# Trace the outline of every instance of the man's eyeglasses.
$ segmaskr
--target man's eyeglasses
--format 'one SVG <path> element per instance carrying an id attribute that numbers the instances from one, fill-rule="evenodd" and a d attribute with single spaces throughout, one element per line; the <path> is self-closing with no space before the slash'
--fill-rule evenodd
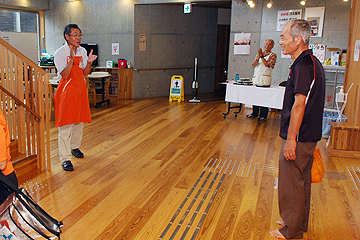
<path id="1" fill-rule="evenodd" d="M 78 34 L 80 35 L 74 34 L 69 34 L 69 36 L 71 36 L 75 38 L 79 37 L 83 37 L 83 34 Z"/>

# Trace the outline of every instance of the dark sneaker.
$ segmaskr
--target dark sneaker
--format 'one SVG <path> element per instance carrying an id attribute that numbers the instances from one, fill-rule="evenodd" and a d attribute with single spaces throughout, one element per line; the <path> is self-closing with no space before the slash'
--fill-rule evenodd
<path id="1" fill-rule="evenodd" d="M 83 158 L 84 156 L 84 155 L 77 147 L 76 149 L 72 149 L 71 152 L 76 158 Z"/>
<path id="2" fill-rule="evenodd" d="M 73 166 L 71 162 L 72 161 L 64 161 L 62 164 L 62 168 L 66 171 L 73 171 Z"/>
<path id="3" fill-rule="evenodd" d="M 256 118 L 258 117 L 252 114 L 250 114 L 245 116 L 248 118 Z"/>
<path id="4" fill-rule="evenodd" d="M 261 117 L 257 119 L 260 121 L 266 121 L 268 119 L 264 117 Z"/>

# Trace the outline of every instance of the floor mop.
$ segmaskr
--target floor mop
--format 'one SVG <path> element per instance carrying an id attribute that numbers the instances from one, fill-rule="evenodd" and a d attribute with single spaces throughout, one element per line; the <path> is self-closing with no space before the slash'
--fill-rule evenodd
<path id="1" fill-rule="evenodd" d="M 192 83 L 193 95 L 193 99 L 190 99 L 189 102 L 194 103 L 198 103 L 201 101 L 197 99 L 198 84 L 197 79 L 197 58 L 195 58 L 195 62 L 194 75 L 194 79 Z"/>

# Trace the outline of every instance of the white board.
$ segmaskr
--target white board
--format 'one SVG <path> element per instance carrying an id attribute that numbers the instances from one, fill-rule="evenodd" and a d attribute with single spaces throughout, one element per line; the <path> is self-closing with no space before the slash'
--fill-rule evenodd
<path id="1" fill-rule="evenodd" d="M 21 32 L 0 32 L 0 37 L 2 38 L 19 51 L 31 60 L 36 64 L 38 65 L 39 61 L 38 50 L 38 38 L 37 33 Z"/>

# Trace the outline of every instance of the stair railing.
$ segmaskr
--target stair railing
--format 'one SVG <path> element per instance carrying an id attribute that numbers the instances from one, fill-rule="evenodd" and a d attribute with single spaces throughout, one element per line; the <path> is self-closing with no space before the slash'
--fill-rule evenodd
<path id="1" fill-rule="evenodd" d="M 6 119 L 11 139 L 18 139 L 18 148 L 20 153 L 28 156 L 37 155 L 37 168 L 40 170 L 51 170 L 50 151 L 50 120 L 51 114 L 49 104 L 49 74 L 35 63 L 5 41 L 0 38 L 0 107 Z"/>

